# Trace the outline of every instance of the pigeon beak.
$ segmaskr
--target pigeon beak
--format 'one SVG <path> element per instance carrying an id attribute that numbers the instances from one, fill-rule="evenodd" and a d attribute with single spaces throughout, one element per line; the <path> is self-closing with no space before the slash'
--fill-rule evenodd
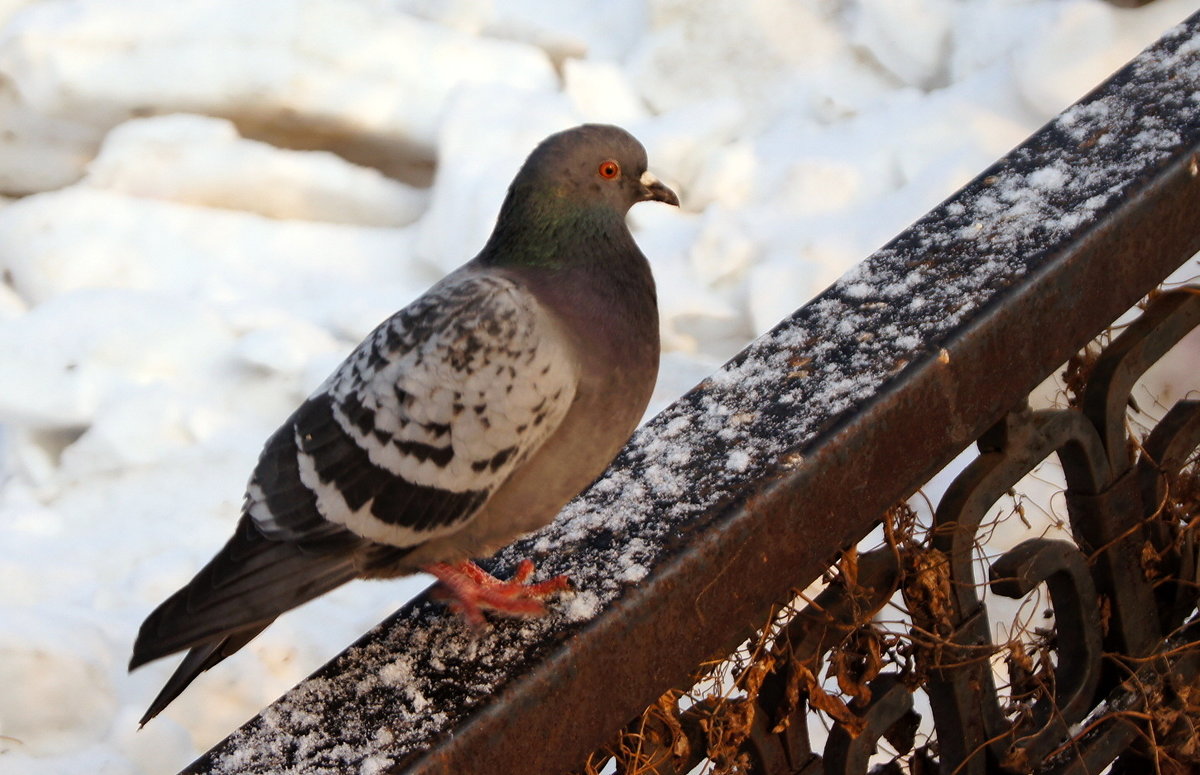
<path id="1" fill-rule="evenodd" d="M 677 195 L 650 172 L 646 171 L 640 176 L 640 183 L 642 187 L 642 201 L 660 201 L 677 207 L 681 204 Z"/>

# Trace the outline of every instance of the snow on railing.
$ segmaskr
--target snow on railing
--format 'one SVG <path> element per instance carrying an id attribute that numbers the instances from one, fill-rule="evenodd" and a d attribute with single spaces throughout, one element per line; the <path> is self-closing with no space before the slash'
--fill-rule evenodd
<path id="1" fill-rule="evenodd" d="M 541 574 L 568 574 L 578 592 L 535 621 L 501 621 L 479 637 L 425 595 L 410 603 L 193 764 L 188 772 L 561 772 L 580 766 L 585 756 L 708 657 L 728 652 L 764 622 L 770 606 L 824 572 L 837 552 L 870 532 L 886 508 L 907 496 L 1024 398 L 1035 385 L 1200 248 L 1200 13 L 1168 33 L 1146 52 L 640 429 L 608 472 L 543 531 L 501 552 L 492 570 L 507 574 L 523 556 L 536 560 Z"/>

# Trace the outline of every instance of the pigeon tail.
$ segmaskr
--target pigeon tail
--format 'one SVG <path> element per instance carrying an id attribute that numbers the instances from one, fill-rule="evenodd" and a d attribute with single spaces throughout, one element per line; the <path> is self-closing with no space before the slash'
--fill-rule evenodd
<path id="1" fill-rule="evenodd" d="M 335 535 L 324 545 L 274 541 L 263 536 L 248 517 L 243 516 L 232 539 L 186 586 L 176 592 L 149 615 L 141 627 L 135 643 L 129 669 L 185 649 L 205 646 L 215 643 L 236 642 L 241 635 L 252 628 L 256 634 L 280 614 L 359 576 L 356 560 L 367 541 L 347 533 Z"/>
<path id="2" fill-rule="evenodd" d="M 160 713 L 200 675 L 240 649 L 256 636 L 272 622 L 268 621 L 260 626 L 250 627 L 232 634 L 218 641 L 214 641 L 192 648 L 168 680 L 139 721 L 139 729 Z"/>

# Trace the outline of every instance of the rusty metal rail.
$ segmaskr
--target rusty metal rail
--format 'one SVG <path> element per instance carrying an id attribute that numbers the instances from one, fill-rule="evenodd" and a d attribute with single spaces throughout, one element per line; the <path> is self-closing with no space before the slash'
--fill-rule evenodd
<path id="1" fill-rule="evenodd" d="M 870 532 L 881 515 L 1012 411 L 1039 382 L 1200 248 L 1200 18 L 1197 14 L 824 292 L 639 431 L 606 475 L 566 509 L 553 526 L 500 554 L 498 572 L 531 555 L 544 573 L 569 573 L 580 592 L 541 621 L 499 624 L 476 641 L 425 596 L 406 606 L 193 764 L 189 772 L 561 773 L 570 770 L 670 687 L 682 686 L 700 661 L 728 652 L 763 623 L 771 606 L 822 573 L 838 551 Z M 1046 559 L 1055 547 L 1036 546 L 1017 565 L 1071 575 L 1069 559 Z M 1119 692 L 1117 680 L 1088 672 L 1065 683 L 1087 687 L 1093 679 Z M 865 761 L 852 740 L 840 742 L 842 762 Z M 966 628 L 972 600 L 960 600 Z M 880 685 L 878 696 L 894 697 L 893 687 Z"/>

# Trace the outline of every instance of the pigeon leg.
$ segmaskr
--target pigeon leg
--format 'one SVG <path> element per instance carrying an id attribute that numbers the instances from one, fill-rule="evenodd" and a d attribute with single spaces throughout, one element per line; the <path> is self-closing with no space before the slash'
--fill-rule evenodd
<path id="1" fill-rule="evenodd" d="M 537 616 L 545 613 L 544 598 L 569 588 L 567 576 L 558 576 L 545 581 L 531 584 L 527 583 L 534 570 L 534 564 L 527 559 L 521 562 L 511 580 L 505 581 L 495 578 L 470 560 L 454 563 L 434 563 L 423 569 L 438 578 L 440 584 L 439 595 L 451 599 L 450 608 L 459 613 L 475 628 L 486 625 L 482 611 L 486 609 L 510 616 Z"/>

